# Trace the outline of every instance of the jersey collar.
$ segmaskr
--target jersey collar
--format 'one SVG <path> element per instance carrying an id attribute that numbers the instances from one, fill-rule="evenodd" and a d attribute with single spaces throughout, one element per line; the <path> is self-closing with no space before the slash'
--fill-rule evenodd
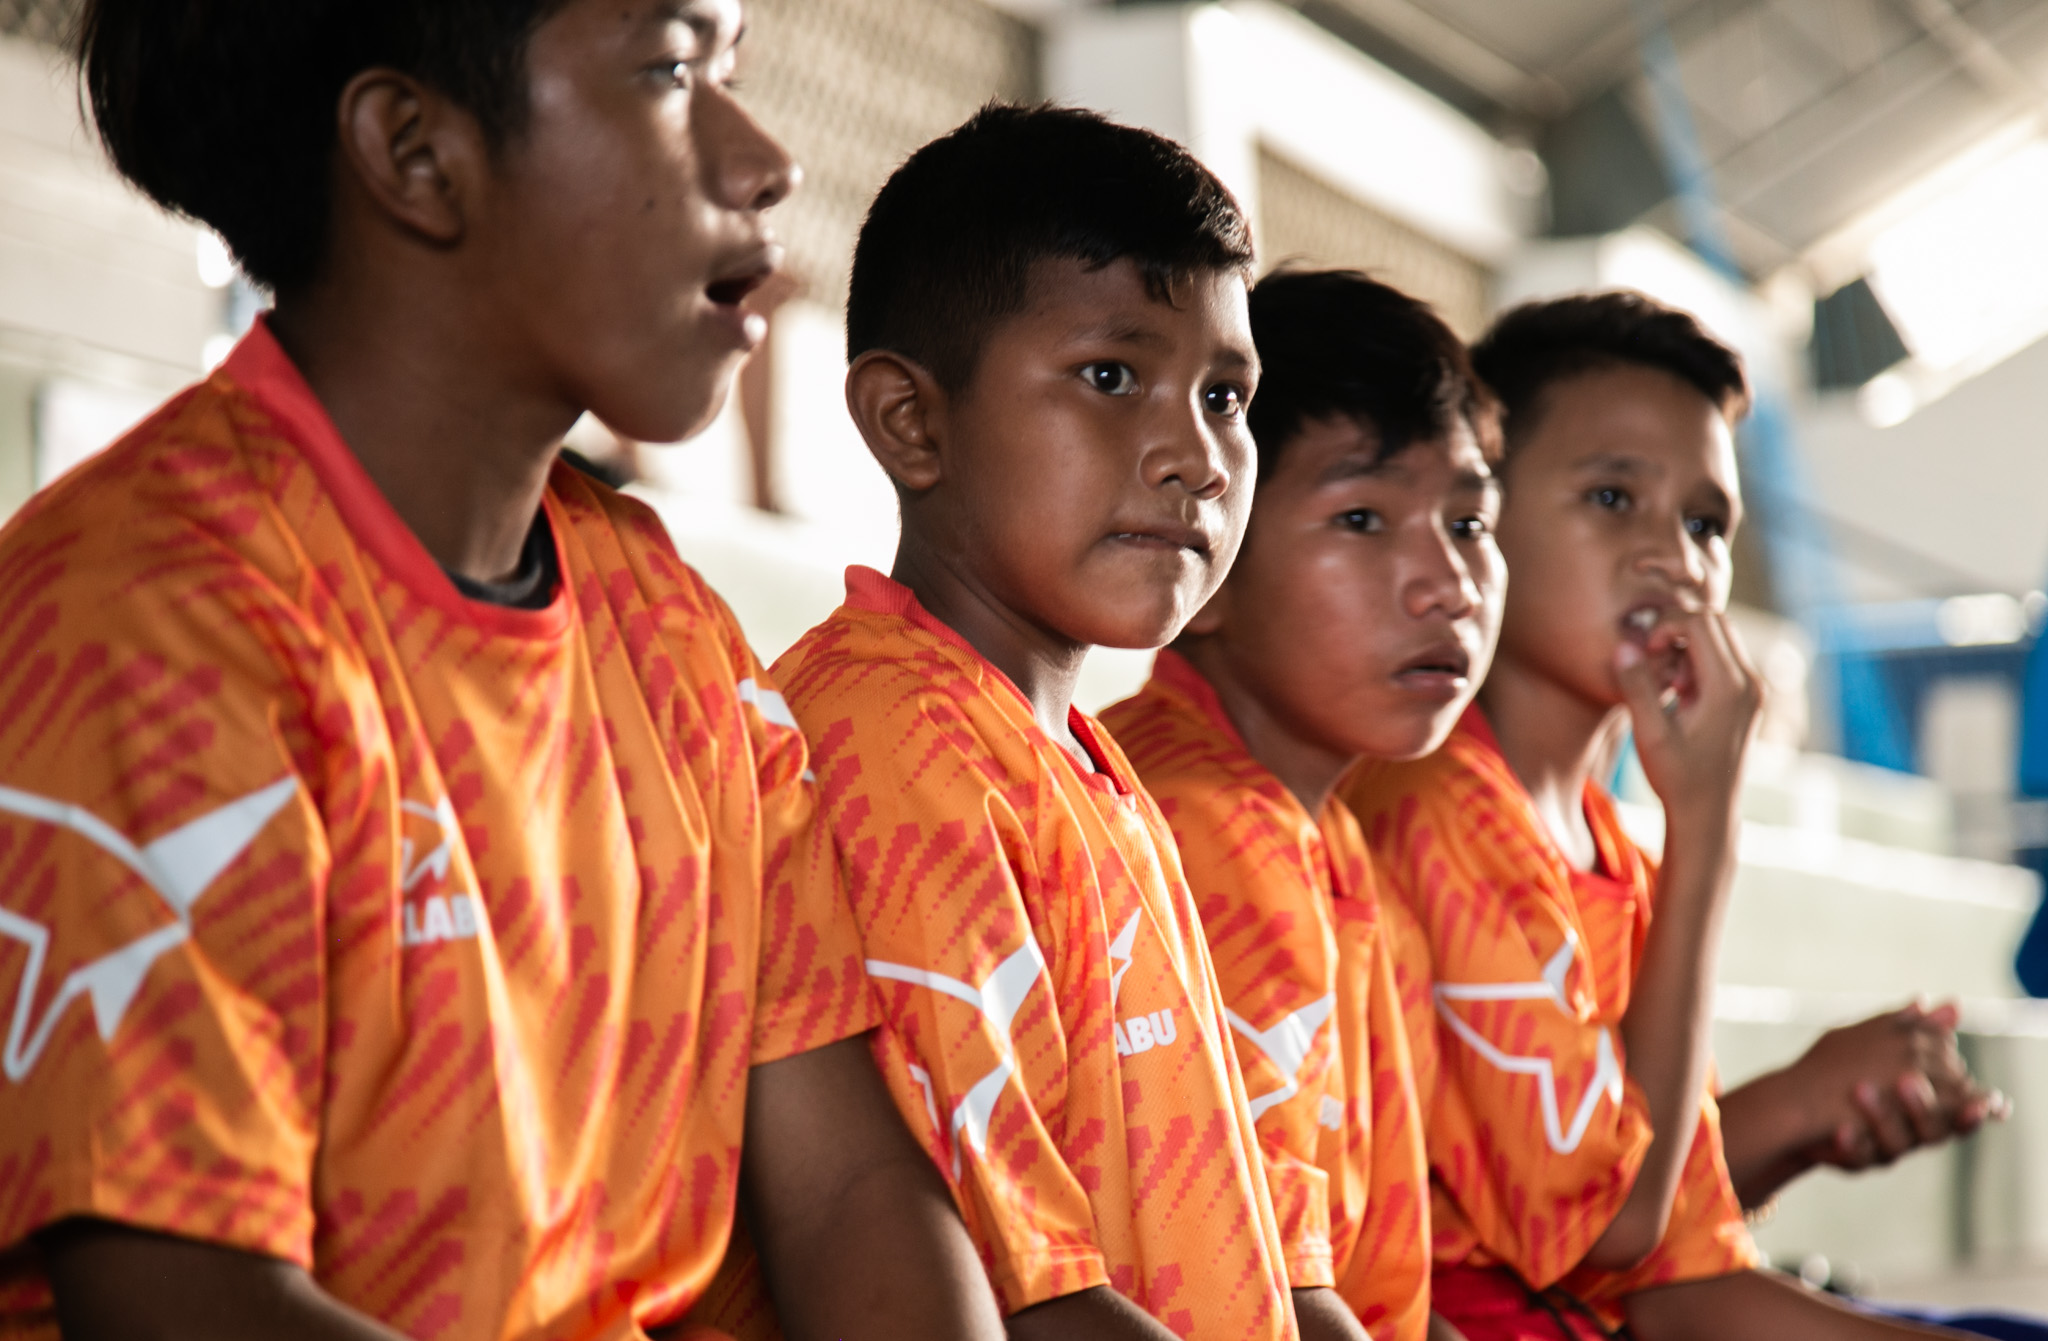
<path id="1" fill-rule="evenodd" d="M 1029 701 L 1012 679 L 951 627 L 930 614 L 909 587 L 866 565 L 851 565 L 845 571 L 846 605 L 853 609 L 896 616 L 966 653 L 1023 705 L 1028 718 L 1032 716 Z M 1095 722 L 1071 704 L 1068 713 L 1068 726 L 1096 766 L 1093 774 L 1074 773 L 1090 786 L 1109 789 L 1118 795 L 1130 795 L 1133 788 L 1102 743 Z M 1054 744 L 1055 751 L 1064 759 L 1068 753 Z"/>
<path id="2" fill-rule="evenodd" d="M 558 579 L 554 600 L 546 607 L 534 610 L 512 609 L 466 598 L 402 521 L 344 441 L 328 413 L 270 329 L 266 319 L 260 316 L 215 373 L 254 398 L 281 428 L 286 438 L 300 451 L 336 507 L 353 539 L 419 600 L 446 615 L 490 633 L 531 639 L 556 636 L 566 628 L 574 611 L 569 570 L 562 551 L 563 519 L 550 490 L 543 497 L 556 550 Z"/>

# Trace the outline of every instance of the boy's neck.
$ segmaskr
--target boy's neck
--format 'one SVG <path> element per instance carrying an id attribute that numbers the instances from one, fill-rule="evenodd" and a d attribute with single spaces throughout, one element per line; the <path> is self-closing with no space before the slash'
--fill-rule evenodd
<path id="1" fill-rule="evenodd" d="M 270 326 L 364 470 L 405 525 L 443 568 L 479 582 L 501 581 L 516 571 L 541 501 L 550 467 L 579 410 L 558 395 L 535 390 L 486 332 L 491 326 L 457 304 L 402 299 L 386 302 L 367 285 L 326 284 L 281 302 L 269 318 Z"/>
<path id="2" fill-rule="evenodd" d="M 1573 867 L 1589 871 L 1598 859 L 1592 835 L 1584 815 L 1583 794 L 1606 750 L 1609 732 L 1620 709 L 1591 702 L 1503 653 L 1495 662 L 1477 698 L 1506 762 L 1523 786 L 1553 840 Z"/>
<path id="3" fill-rule="evenodd" d="M 1069 718 L 1078 678 L 1089 646 L 1075 643 L 1018 615 L 961 564 L 906 525 L 891 572 L 891 578 L 910 590 L 929 615 L 946 625 L 1012 681 L 1025 698 L 1039 727 L 1086 771 L 1095 770 L 1093 758 L 1071 729 Z"/>
<path id="4" fill-rule="evenodd" d="M 1193 638 L 1173 649 L 1187 660 L 1213 689 L 1226 714 L 1254 760 L 1274 775 L 1313 817 L 1319 816 L 1336 784 L 1359 757 L 1301 737 L 1236 675 L 1225 645 L 1218 637 Z"/>

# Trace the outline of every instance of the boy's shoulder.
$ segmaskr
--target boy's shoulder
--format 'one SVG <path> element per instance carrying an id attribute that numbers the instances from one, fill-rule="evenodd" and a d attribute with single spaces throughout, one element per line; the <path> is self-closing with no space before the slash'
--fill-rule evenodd
<path id="1" fill-rule="evenodd" d="M 105 449 L 36 494 L 0 530 L 0 605 L 10 616 L 43 610 L 28 622 L 61 622 L 75 614 L 118 641 L 131 625 L 159 621 L 215 624 L 209 641 L 236 626 L 292 619 L 309 557 L 288 531 L 294 510 L 304 508 L 309 473 L 253 396 L 219 373 L 177 394 Z"/>
<path id="2" fill-rule="evenodd" d="M 1026 703 L 1008 680 L 956 638 L 892 610 L 877 609 L 851 595 L 849 600 L 777 659 L 770 671 L 807 739 L 828 807 L 857 795 L 890 808 L 942 805 L 963 815 L 984 811 L 992 794 L 1018 814 L 1036 813 L 1039 799 L 1053 784 L 1052 763 Z"/>
<path id="3" fill-rule="evenodd" d="M 1339 783 L 1339 794 L 1372 840 L 1379 842 L 1377 830 L 1407 814 L 1427 813 L 1440 818 L 1472 814 L 1473 808 L 1503 798 L 1516 787 L 1476 707 L 1468 711 L 1439 749 L 1419 759 L 1403 761 L 1368 759 L 1359 764 Z"/>
<path id="4" fill-rule="evenodd" d="M 1170 823 L 1180 830 L 1199 828 L 1206 833 L 1225 825 L 1292 829 L 1301 815 L 1278 779 L 1249 753 L 1206 686 L 1180 657 L 1162 651 L 1154 673 L 1138 693 L 1103 710 L 1101 719 Z"/>

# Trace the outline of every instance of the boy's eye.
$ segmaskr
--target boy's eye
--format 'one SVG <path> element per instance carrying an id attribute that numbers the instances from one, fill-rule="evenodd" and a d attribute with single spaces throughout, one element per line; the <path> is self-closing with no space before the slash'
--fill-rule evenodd
<path id="1" fill-rule="evenodd" d="M 1459 519 L 1453 522 L 1450 529 L 1455 537 L 1462 540 L 1476 540 L 1486 535 L 1491 528 L 1484 517 L 1473 516 Z"/>
<path id="2" fill-rule="evenodd" d="M 1206 389 L 1203 394 L 1204 405 L 1208 412 L 1225 418 L 1235 418 L 1242 413 L 1244 406 L 1244 395 L 1239 387 L 1229 384 L 1217 384 Z"/>
<path id="3" fill-rule="evenodd" d="M 1385 524 L 1381 515 L 1372 509 L 1362 508 L 1354 508 L 1339 514 L 1334 520 L 1341 527 L 1359 533 L 1378 533 L 1385 530 Z"/>
<path id="4" fill-rule="evenodd" d="M 1115 396 L 1126 396 L 1135 394 L 1139 388 L 1135 371 L 1126 364 L 1112 361 L 1100 361 L 1085 365 L 1081 370 L 1082 377 L 1091 387 L 1104 394 Z"/>
<path id="5" fill-rule="evenodd" d="M 1626 490 L 1610 486 L 1603 486 L 1591 489 L 1585 497 L 1593 504 L 1606 510 L 1619 511 L 1625 510 L 1632 500 Z"/>
<path id="6" fill-rule="evenodd" d="M 1722 538 L 1726 536 L 1727 528 L 1726 524 L 1722 519 L 1709 516 L 1693 516 L 1686 519 L 1686 526 L 1689 532 L 1696 537 L 1703 539 Z"/>

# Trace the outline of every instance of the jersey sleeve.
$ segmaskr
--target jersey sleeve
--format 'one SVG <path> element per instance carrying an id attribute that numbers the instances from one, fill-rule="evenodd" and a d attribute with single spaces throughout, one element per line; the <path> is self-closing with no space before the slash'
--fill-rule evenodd
<path id="1" fill-rule="evenodd" d="M 1297 1289 L 1334 1285 L 1330 1176 L 1318 1161 L 1325 1118 L 1345 1108 L 1345 1079 L 1335 1063 L 1335 941 L 1318 905 L 1324 896 L 1303 844 L 1302 826 L 1277 813 L 1254 789 L 1197 775 L 1164 781 L 1153 788 L 1175 835 L 1210 950 L 1266 1173 L 1290 1285 Z"/>
<path id="2" fill-rule="evenodd" d="M 849 908 L 829 828 L 824 821 L 806 742 L 783 696 L 742 640 L 737 650 L 748 673 L 739 683 L 742 711 L 748 722 L 759 781 L 763 860 L 761 939 L 752 1058 L 758 1064 L 808 1051 L 874 1028 L 881 1018 L 863 969 L 860 935 Z"/>
<path id="3" fill-rule="evenodd" d="M 1387 878 L 1389 896 L 1404 901 L 1428 946 L 1437 1041 L 1430 1133 L 1431 1173 L 1465 1218 L 1480 1247 L 1540 1289 L 1558 1281 L 1584 1257 L 1624 1204 L 1652 1136 L 1643 1095 L 1624 1069 L 1618 1016 L 1607 1018 L 1570 902 L 1546 888 L 1537 838 L 1517 830 L 1515 815 L 1491 803 L 1487 793 L 1425 771 L 1393 794 L 1352 796 Z"/>
<path id="4" fill-rule="evenodd" d="M 1718 1106 L 1710 1095 L 1703 1095 L 1701 1111 L 1662 1240 L 1645 1260 L 1626 1272 L 1606 1273 L 1584 1269 L 1567 1278 L 1566 1286 L 1587 1299 L 1615 1299 L 1645 1288 L 1713 1277 L 1758 1266 L 1761 1262 L 1727 1169 L 1721 1141 Z"/>
<path id="5" fill-rule="evenodd" d="M 370 780 L 347 745 L 360 703 L 324 680 L 317 636 L 268 600 L 269 586 L 208 538 L 161 517 L 121 531 L 154 537 L 162 572 L 122 572 L 130 545 L 108 555 L 41 525 L 14 532 L 0 557 L 0 605 L 10 647 L 0 667 L 0 986 L 11 1009 L 0 1089 L 0 1247 L 68 1216 L 96 1217 L 311 1264 L 311 1179 L 329 1040 L 326 954 L 330 852 L 377 837 L 358 825 Z"/>
<path id="6" fill-rule="evenodd" d="M 1029 825 L 1017 808 L 1048 803 L 1035 780 L 1004 777 L 953 704 L 898 675 L 853 703 L 801 704 L 884 1023 L 874 1046 L 886 1083 L 915 1135 L 947 1176 L 1005 1313 L 1109 1281 L 1080 1162 L 1102 1142 L 1099 1125 L 1064 1121 L 1069 1076 L 1064 989 L 1054 984 L 1067 929 L 1033 924 L 1024 894 L 1061 877 L 1039 866 Z"/>

